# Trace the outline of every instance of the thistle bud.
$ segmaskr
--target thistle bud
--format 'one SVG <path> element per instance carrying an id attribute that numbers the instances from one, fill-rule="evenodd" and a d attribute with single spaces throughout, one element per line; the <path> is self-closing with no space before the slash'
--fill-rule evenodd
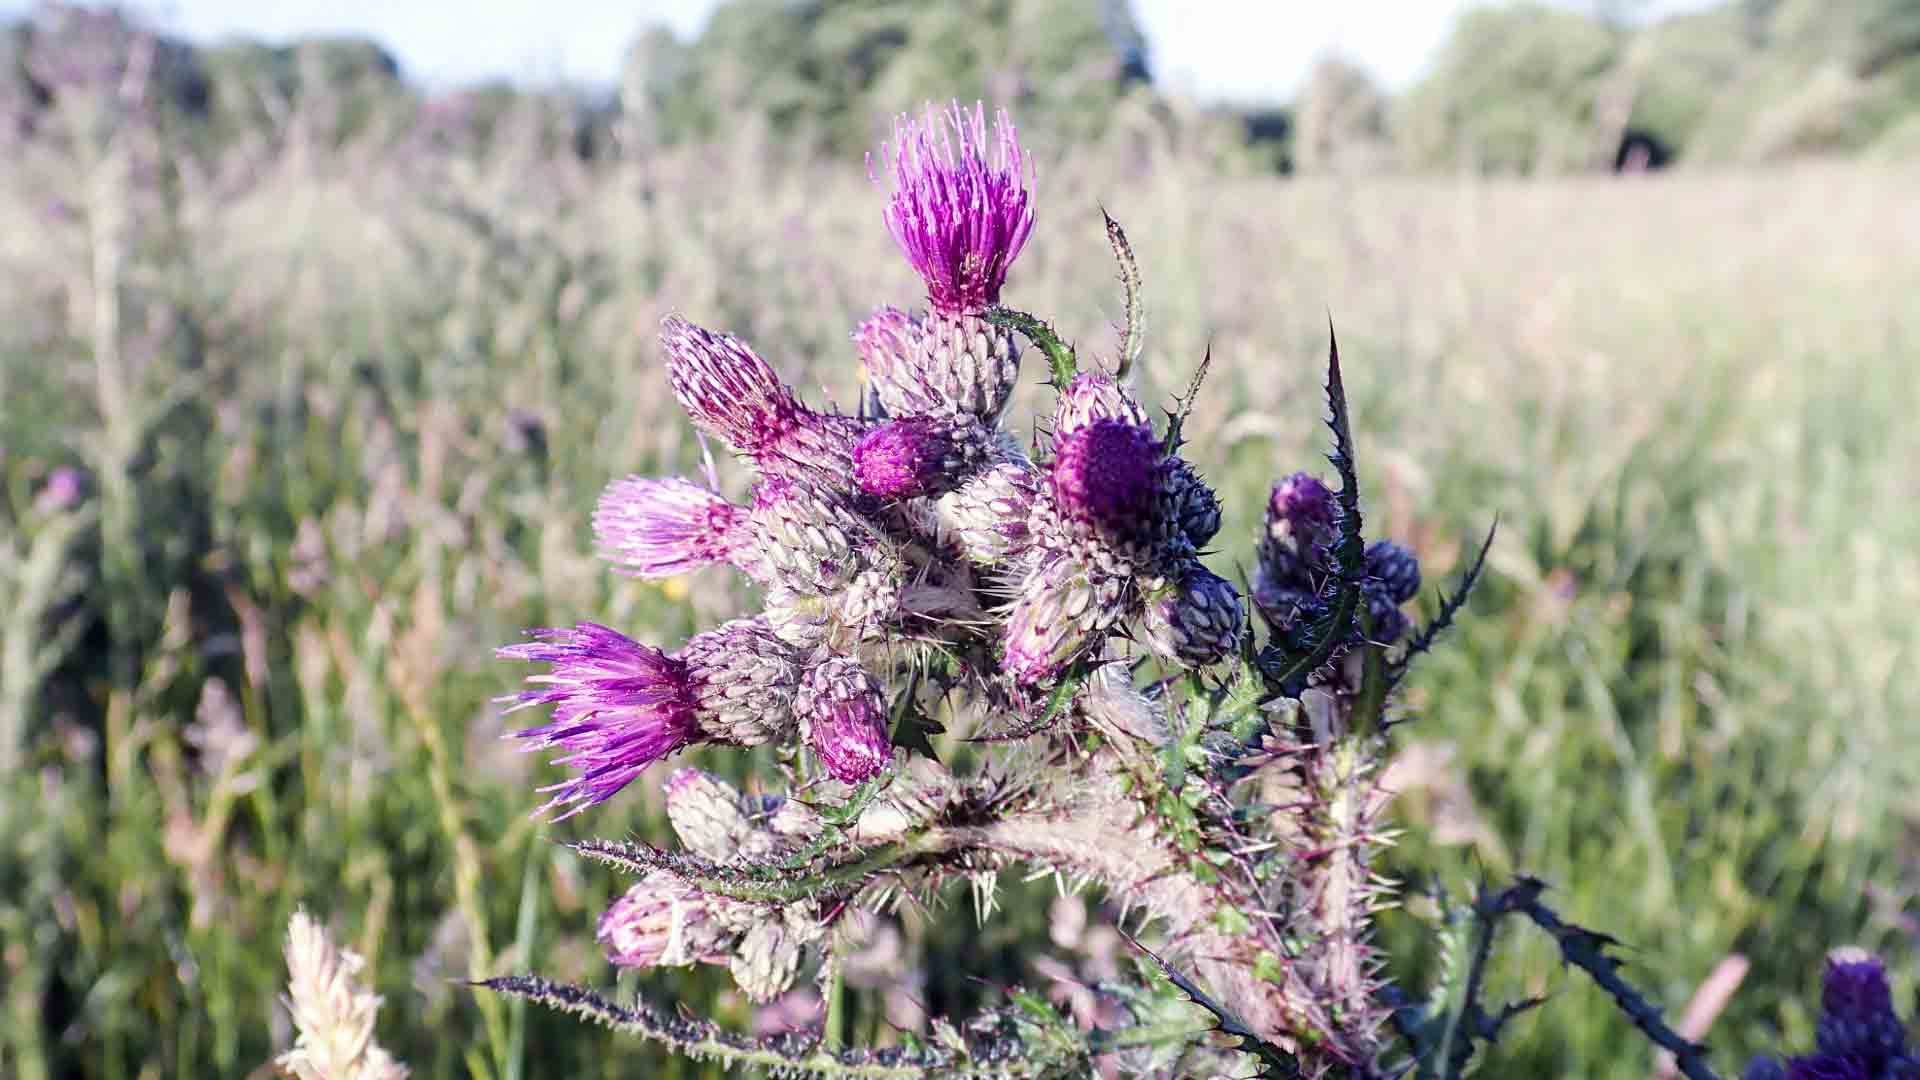
<path id="1" fill-rule="evenodd" d="M 730 935 L 703 902 L 701 895 L 664 871 L 654 871 L 633 886 L 607 909 L 599 921 L 596 936 L 611 963 L 624 967 L 687 966 L 697 962 L 726 963 Z"/>
<path id="2" fill-rule="evenodd" d="M 1154 495 L 1154 474 L 1161 450 L 1148 428 L 1114 419 L 1098 419 L 1058 441 L 1051 469 L 1051 487 L 1056 507 L 1071 526 L 1110 538 L 1127 537 L 1139 531 L 1144 524 Z"/>
<path id="3" fill-rule="evenodd" d="M 734 558 L 748 547 L 744 528 L 749 512 L 704 487 L 679 478 L 644 478 L 635 476 L 612 483 L 602 495 L 593 518 L 593 530 L 603 556 L 626 573 L 645 578 L 669 577 Z"/>
<path id="4" fill-rule="evenodd" d="M 1163 463 L 1158 485 L 1158 504 L 1155 515 L 1170 520 L 1191 550 L 1199 551 L 1217 534 L 1221 523 L 1221 508 L 1215 493 L 1186 461 L 1178 457 L 1170 457 Z"/>
<path id="5" fill-rule="evenodd" d="M 879 686 L 857 661 L 844 657 L 831 657 L 813 666 L 805 677 L 796 706 L 806 727 L 807 742 L 833 777 L 850 784 L 863 782 L 884 770 L 891 761 L 887 711 Z"/>
<path id="6" fill-rule="evenodd" d="M 804 944 L 777 913 L 769 913 L 745 932 L 729 962 L 729 970 L 739 988 L 753 1001 L 763 1003 L 770 1001 L 791 987 L 801 962 Z"/>
<path id="7" fill-rule="evenodd" d="M 889 500 L 939 495 L 954 488 L 979 468 L 993 449 L 990 433 L 972 417 L 944 418 L 921 416 L 895 420 L 876 426 L 860 439 L 853 451 L 853 477 L 860 488 L 868 494 Z"/>
<path id="8" fill-rule="evenodd" d="M 815 472 L 843 476 L 851 461 L 851 448 L 860 428 L 858 422 L 846 417 L 820 415 L 807 408 L 752 349 L 734 336 L 714 333 L 673 314 L 662 321 L 661 340 L 668 362 L 668 374 L 675 396 L 695 424 L 755 461 L 764 471 L 780 474 Z"/>
<path id="9" fill-rule="evenodd" d="M 878 309 L 858 326 L 853 336 L 866 376 L 866 381 L 888 414 L 895 416 L 916 416 L 936 414 L 952 410 L 953 403 L 944 392 L 935 389 L 922 373 L 918 362 L 922 320 L 902 310 L 888 306 Z"/>
<path id="10" fill-rule="evenodd" d="M 796 728 L 791 702 L 800 678 L 799 657 L 793 647 L 780 639 L 763 619 L 738 619 L 692 637 L 678 654 L 687 666 L 701 726 L 712 741 L 744 746 L 757 745 L 789 734 Z"/>
<path id="11" fill-rule="evenodd" d="M 1146 412 L 1127 390 L 1111 377 L 1102 373 L 1088 372 L 1077 375 L 1058 394 L 1055 406 L 1054 435 L 1056 440 L 1061 440 L 1099 420 L 1117 420 L 1136 427 L 1149 428 Z"/>
<path id="12" fill-rule="evenodd" d="M 706 858 L 719 862 L 733 858 L 741 851 L 755 831 L 739 790 L 715 776 L 693 767 L 674 770 L 664 786 L 667 814 L 675 833 L 686 848 Z"/>
<path id="13" fill-rule="evenodd" d="M 1195 562 L 1185 568 L 1175 587 L 1147 601 L 1142 620 L 1145 642 L 1158 656 L 1194 667 L 1216 663 L 1232 653 L 1238 643 L 1245 619 L 1241 598 L 1232 584 Z"/>
<path id="14" fill-rule="evenodd" d="M 870 528 L 845 498 L 827 488 L 801 479 L 770 477 L 756 488 L 750 520 L 752 545 L 771 580 L 799 592 L 818 596 L 846 585 L 860 569 L 862 552 L 859 545 L 874 543 Z"/>
<path id="15" fill-rule="evenodd" d="M 1365 554 L 1365 571 L 1368 576 L 1379 581 L 1394 605 L 1405 604 L 1418 595 L 1422 580 L 1418 559 L 1408 548 L 1389 540 L 1380 540 L 1369 546 Z"/>
<path id="16" fill-rule="evenodd" d="M 920 123 L 905 114 L 895 120 L 892 147 L 882 146 L 882 160 L 891 169 L 894 186 L 883 216 L 895 240 L 926 283 L 929 302 L 939 315 L 977 315 L 998 301 L 1008 268 L 1026 241 L 1033 224 L 1033 210 L 1016 130 L 1003 111 L 996 115 L 990 140 L 983 105 L 969 113 L 956 104 L 940 115 L 929 104 Z"/>
<path id="17" fill-rule="evenodd" d="M 1315 592 L 1320 578 L 1331 571 L 1330 550 L 1336 536 L 1337 507 L 1333 493 L 1318 479 L 1302 471 L 1283 480 L 1272 489 L 1265 516 L 1265 525 L 1258 551 L 1258 592 Z"/>
<path id="18" fill-rule="evenodd" d="M 1035 500 L 1039 497 L 1040 476 L 1030 466 L 1005 462 L 981 472 L 941 498 L 936 505 L 939 526 L 972 561 L 990 566 L 1029 550 L 1033 542 L 1029 521 Z"/>
<path id="19" fill-rule="evenodd" d="M 1817 1046 L 1823 1054 L 1855 1056 L 1880 1061 L 1904 1051 L 1905 1027 L 1894 1012 L 1891 990 L 1882 961 L 1860 948 L 1841 948 L 1831 952 L 1823 979 L 1822 1012 L 1817 1029 Z"/>
<path id="20" fill-rule="evenodd" d="M 1394 599 L 1388 584 L 1377 578 L 1366 578 L 1361 585 L 1361 597 L 1366 609 L 1368 624 L 1366 639 L 1377 645 L 1392 645 L 1402 639 L 1411 629 L 1411 622 Z"/>
<path id="21" fill-rule="evenodd" d="M 1104 635 L 1128 610 L 1128 579 L 1099 571 L 1071 554 L 1057 554 L 1030 573 L 1021 586 L 1006 623 L 1003 666 L 1019 682 L 1031 685 L 1049 681 L 1076 659 L 1097 647 Z"/>

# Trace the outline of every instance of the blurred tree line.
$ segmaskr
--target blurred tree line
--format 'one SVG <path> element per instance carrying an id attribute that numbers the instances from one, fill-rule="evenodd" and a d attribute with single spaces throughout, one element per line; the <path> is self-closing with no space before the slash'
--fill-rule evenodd
<path id="1" fill-rule="evenodd" d="M 1395 98 L 1359 67 L 1337 56 L 1318 62 L 1293 102 L 1261 108 L 1178 108 L 1155 90 L 1147 44 L 1125 0 L 726 0 L 694 41 L 655 27 L 637 33 L 618 87 L 531 89 L 504 82 L 429 94 L 407 82 L 395 58 L 373 40 L 322 36 L 274 46 L 240 39 L 202 46 L 157 37 L 152 60 L 178 135 L 213 150 L 279 139 L 297 122 L 307 142 L 375 137 L 481 152 L 505 129 L 585 158 L 704 140 L 758 127 L 805 151 L 846 155 L 867 149 L 901 103 L 979 98 L 1007 105 L 1064 146 L 1109 135 L 1116 126 L 1207 129 L 1187 146 L 1233 144 L 1234 161 L 1283 171 L 1430 170 L 1530 173 L 1702 163 L 1768 162 L 1801 155 L 1920 153 L 1920 0 L 1741 0 L 1643 25 L 1627 17 L 1632 5 L 1598 0 L 1588 10 L 1523 2 L 1475 9 L 1462 17 L 1422 81 Z M 0 30 L 0 141 L 33 137 L 59 93 L 107 39 L 139 29 L 129 17 L 112 10 L 50 4 Z"/>

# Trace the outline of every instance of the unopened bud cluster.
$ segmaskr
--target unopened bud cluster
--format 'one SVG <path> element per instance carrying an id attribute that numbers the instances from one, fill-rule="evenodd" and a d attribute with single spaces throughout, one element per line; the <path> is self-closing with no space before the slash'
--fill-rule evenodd
<path id="1" fill-rule="evenodd" d="M 1858 948 L 1841 948 L 1831 952 L 1823 978 L 1821 1011 L 1816 1032 L 1817 1052 L 1784 1060 L 1765 1058 L 1754 1060 L 1744 1074 L 1745 1080 L 1920 1080 L 1920 1054 L 1909 1050 L 1905 1024 L 1896 1013 L 1885 967 L 1877 957 Z"/>

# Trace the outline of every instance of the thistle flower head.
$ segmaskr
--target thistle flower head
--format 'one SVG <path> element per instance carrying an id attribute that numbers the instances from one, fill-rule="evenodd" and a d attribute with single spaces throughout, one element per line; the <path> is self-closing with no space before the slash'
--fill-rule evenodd
<path id="1" fill-rule="evenodd" d="M 1185 567 L 1175 587 L 1148 601 L 1141 620 L 1146 644 L 1162 657 L 1195 667 L 1219 662 L 1237 646 L 1245 618 L 1241 598 L 1232 584 L 1195 562 Z"/>
<path id="2" fill-rule="evenodd" d="M 1161 448 L 1146 427 L 1111 418 L 1099 418 L 1057 442 L 1051 472 L 1052 489 L 1057 506 L 1069 520 L 1090 525 L 1097 531 L 1117 535 L 1136 530 L 1147 514 L 1154 492 L 1154 475 Z"/>
<path id="3" fill-rule="evenodd" d="M 982 471 L 943 497 L 936 504 L 939 526 L 971 561 L 991 565 L 1018 555 L 1032 547 L 1029 521 L 1035 499 L 1039 497 L 1040 475 L 1024 463 L 1004 462 Z"/>
<path id="4" fill-rule="evenodd" d="M 716 776 L 695 768 L 679 768 L 671 774 L 663 787 L 669 821 L 675 833 L 687 849 L 716 862 L 728 860 L 738 854 L 754 830 L 740 792 Z"/>
<path id="5" fill-rule="evenodd" d="M 1891 989 L 1882 962 L 1870 953 L 1858 948 L 1835 949 L 1829 956 L 1822 986 L 1822 1013 L 1817 1029 L 1817 1045 L 1822 1054 L 1856 1056 L 1878 1063 L 1903 1051 L 1904 1026 L 1894 1011 Z"/>
<path id="6" fill-rule="evenodd" d="M 1004 634 L 1003 667 L 1020 683 L 1032 685 L 1050 681 L 1075 660 L 1097 648 L 1107 632 L 1129 610 L 1127 579 L 1106 574 L 1070 554 L 1057 554 L 1033 570 L 1022 583 L 1008 616 Z"/>
<path id="7" fill-rule="evenodd" d="M 867 548 L 877 543 L 869 526 L 844 496 L 824 486 L 799 478 L 769 477 L 756 487 L 751 515 L 751 538 L 757 563 L 775 583 L 806 595 L 820 595 L 842 588 L 858 573 Z"/>
<path id="8" fill-rule="evenodd" d="M 808 411 L 765 361 L 743 342 L 730 335 L 713 333 L 677 315 L 669 315 L 662 323 L 661 342 L 667 358 L 670 383 L 680 404 L 696 424 L 743 453 L 755 454 L 775 445 L 809 417 Z"/>
<path id="9" fill-rule="evenodd" d="M 941 494 L 958 485 L 984 461 L 992 449 L 990 434 L 973 418 L 919 416 L 886 422 L 871 429 L 856 445 L 853 452 L 853 473 L 856 483 L 867 494 L 886 499 L 902 499 Z"/>
<path id="10" fill-rule="evenodd" d="M 626 891 L 601 915 L 595 935 L 611 963 L 623 967 L 686 966 L 697 962 L 726 963 L 730 933 L 717 921 L 700 894 L 664 871 L 654 871 Z"/>
<path id="11" fill-rule="evenodd" d="M 766 618 L 735 619 L 691 638 L 676 656 L 686 664 L 703 736 L 710 741 L 743 746 L 758 745 L 790 734 L 796 725 L 791 703 L 800 678 L 800 656 L 796 649 L 778 636 Z"/>
<path id="12" fill-rule="evenodd" d="M 1275 485 L 1270 495 L 1266 513 L 1266 524 L 1269 537 L 1275 539 L 1298 538 L 1311 543 L 1325 543 L 1331 536 L 1336 515 L 1335 497 L 1322 481 L 1307 472 L 1297 472 Z"/>
<path id="13" fill-rule="evenodd" d="M 1217 496 L 1200 475 L 1183 458 L 1170 455 L 1162 464 L 1157 482 L 1158 500 L 1156 516 L 1184 541 L 1185 548 L 1190 552 L 1198 552 L 1217 534 L 1221 523 L 1221 508 Z"/>
<path id="14" fill-rule="evenodd" d="M 848 657 L 830 657 L 808 669 L 796 707 L 806 727 L 807 742 L 833 777 L 847 783 L 860 783 L 880 773 L 892 760 L 885 703 L 877 684 L 860 663 Z"/>
<path id="15" fill-rule="evenodd" d="M 923 332 L 921 320 L 908 312 L 884 305 L 859 324 L 852 335 L 868 384 L 889 414 L 897 416 L 924 415 L 940 411 L 947 403 L 944 396 L 931 387 L 919 370 L 917 359 Z"/>
<path id="16" fill-rule="evenodd" d="M 926 283 L 929 301 L 936 312 L 945 315 L 977 314 L 998 301 L 1008 268 L 1025 243 L 1033 225 L 1033 212 L 1023 156 L 1015 128 L 1003 111 L 996 114 L 990 138 L 983 105 L 977 104 L 970 114 L 956 103 L 940 114 L 929 103 L 920 122 L 905 113 L 895 120 L 892 146 L 882 146 L 882 156 L 893 177 L 893 189 L 883 216 L 894 238 Z"/>
<path id="17" fill-rule="evenodd" d="M 508 711 L 548 704 L 555 706 L 550 722 L 515 733 L 534 747 L 557 747 L 565 751 L 553 763 L 572 767 L 579 775 L 541 790 L 557 792 L 538 812 L 563 808 L 562 819 L 609 798 L 650 765 L 696 740 L 701 735 L 694 676 L 687 663 L 595 623 L 582 623 L 573 628 L 531 630 L 532 641 L 498 649 L 503 658 L 550 664 L 551 671 L 527 678 L 532 687 L 508 699 L 514 703 Z"/>
<path id="18" fill-rule="evenodd" d="M 1119 420 L 1144 429 L 1149 426 L 1146 412 L 1130 393 L 1109 375 L 1097 372 L 1084 372 L 1075 376 L 1058 394 L 1055 405 L 1054 432 L 1056 440 L 1061 440 L 1102 419 Z"/>
<path id="19" fill-rule="evenodd" d="M 747 544 L 743 529 L 750 513 L 704 487 L 680 478 L 646 478 L 634 476 L 614 482 L 603 492 L 593 518 L 593 531 L 604 557 L 623 571 L 644 578 L 670 577 L 733 558 Z"/>

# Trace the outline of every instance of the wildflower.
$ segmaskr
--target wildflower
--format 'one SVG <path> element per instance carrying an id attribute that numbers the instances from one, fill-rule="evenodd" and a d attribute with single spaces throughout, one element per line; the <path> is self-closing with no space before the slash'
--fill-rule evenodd
<path id="1" fill-rule="evenodd" d="M 832 657 L 808 669 L 795 706 L 804 724 L 807 741 L 829 773 L 845 783 L 859 783 L 879 774 L 892 760 L 885 703 L 877 684 L 858 662 L 846 657 Z"/>
<path id="2" fill-rule="evenodd" d="M 1823 980 L 1822 1013 L 1817 1030 L 1817 1049 L 1830 1055 L 1855 1055 L 1877 1063 L 1904 1051 L 1905 1027 L 1894 1012 L 1891 991 L 1882 962 L 1876 957 L 1859 948 L 1836 949 L 1830 954 Z"/>
<path id="3" fill-rule="evenodd" d="M 1117 420 L 1141 428 L 1148 427 L 1147 414 L 1129 392 L 1110 376 L 1100 373 L 1081 373 L 1062 388 L 1056 400 L 1054 420 L 1054 434 L 1056 441 L 1063 440 L 1100 419 Z"/>
<path id="4" fill-rule="evenodd" d="M 551 664 L 551 672 L 527 679 L 534 687 L 509 698 L 511 710 L 553 704 L 552 721 L 514 734 L 535 747 L 558 747 L 566 752 L 553 763 L 572 767 L 579 775 L 541 790 L 557 792 L 537 813 L 564 808 L 562 819 L 613 796 L 654 762 L 700 740 L 746 746 L 763 742 L 791 727 L 791 710 L 784 706 L 794 682 L 786 647 L 753 620 L 738 620 L 693 638 L 678 656 L 671 656 L 595 623 L 530 632 L 535 640 L 497 650 L 503 658 Z"/>
<path id="5" fill-rule="evenodd" d="M 1189 464 L 1179 457 L 1169 457 L 1162 465 L 1158 486 L 1160 506 L 1155 515 L 1172 523 L 1191 551 L 1199 551 L 1217 534 L 1221 523 L 1221 508 L 1216 494 Z"/>
<path id="6" fill-rule="evenodd" d="M 918 416 L 953 411 L 957 380 L 941 380 L 938 386 L 919 366 L 919 347 L 923 332 L 922 320 L 900 309 L 888 306 L 880 308 L 859 324 L 853 336 L 870 387 L 888 413 L 895 416 Z"/>
<path id="7" fill-rule="evenodd" d="M 674 394 L 691 419 L 704 430 L 720 438 L 768 472 L 813 471 L 844 476 L 859 426 L 852 418 L 820 415 L 807 408 L 752 349 L 734 336 L 710 332 L 675 314 L 662 322 L 661 341 L 668 358 L 668 373 Z"/>
<path id="8" fill-rule="evenodd" d="M 1051 487 L 1055 503 L 1070 524 L 1115 538 L 1125 536 L 1137 529 L 1147 513 L 1154 488 L 1154 470 L 1161 450 L 1148 428 L 1117 419 L 1103 418 L 1073 432 L 1058 443 L 1051 469 Z"/>
<path id="9" fill-rule="evenodd" d="M 644 478 L 635 476 L 614 482 L 603 493 L 593 518 L 594 533 L 604 557 L 626 571 L 643 578 L 670 577 L 716 563 L 746 559 L 750 544 L 745 533 L 750 512 L 704 487 L 679 478 Z"/>
<path id="10" fill-rule="evenodd" d="M 1196 563 L 1188 564 L 1175 586 L 1147 602 L 1141 624 L 1146 644 L 1162 657 L 1195 667 L 1215 663 L 1229 655 L 1238 644 L 1245 614 L 1237 591 L 1229 582 Z"/>
<path id="11" fill-rule="evenodd" d="M 382 999 L 366 990 L 357 978 L 366 963 L 357 953 L 337 948 L 320 924 L 303 911 L 297 909 L 289 923 L 285 953 L 288 969 L 288 991 L 285 1001 L 298 1033 L 294 1047 L 276 1058 L 275 1065 L 284 1074 L 303 1080 L 402 1080 L 409 1072 L 374 1041 L 374 1024 Z"/>
<path id="12" fill-rule="evenodd" d="M 1008 268 L 1028 238 L 1035 219 L 1016 130 L 1003 111 L 996 115 L 990 144 L 983 105 L 977 105 L 970 115 L 956 103 L 940 115 L 929 105 L 921 123 L 904 114 L 895 121 L 890 163 L 895 186 L 883 215 L 895 240 L 926 283 L 930 303 L 938 315 L 976 315 L 998 301 Z"/>
<path id="13" fill-rule="evenodd" d="M 955 418 L 911 417 L 878 425 L 861 438 L 853 450 L 853 475 L 860 489 L 879 498 L 900 499 L 941 494 L 962 482 L 984 461 L 992 448 L 990 433 L 972 417 Z"/>
<path id="14" fill-rule="evenodd" d="M 839 589 L 851 581 L 880 542 L 871 527 L 845 497 L 826 486 L 798 478 L 769 477 L 756 488 L 750 519 L 754 557 L 770 580 L 805 595 L 821 595 Z"/>
<path id="15" fill-rule="evenodd" d="M 993 465 L 939 499 L 936 508 L 938 523 L 970 561 L 991 565 L 1020 554 L 1032 547 L 1032 536 L 1029 521 L 1035 500 L 1039 497 L 1040 476 L 1027 464 L 1010 462 Z"/>
<path id="16" fill-rule="evenodd" d="M 623 967 L 688 966 L 698 962 L 727 963 L 732 935 L 711 910 L 714 902 L 664 871 L 654 871 L 631 887 L 602 914 L 595 934 L 611 963 Z"/>
<path id="17" fill-rule="evenodd" d="M 1130 607 L 1129 579 L 1101 571 L 1072 554 L 1057 554 L 1028 574 L 1006 619 L 1003 666 L 1019 682 L 1031 685 L 1049 681 L 1081 656 L 1093 650 Z"/>

